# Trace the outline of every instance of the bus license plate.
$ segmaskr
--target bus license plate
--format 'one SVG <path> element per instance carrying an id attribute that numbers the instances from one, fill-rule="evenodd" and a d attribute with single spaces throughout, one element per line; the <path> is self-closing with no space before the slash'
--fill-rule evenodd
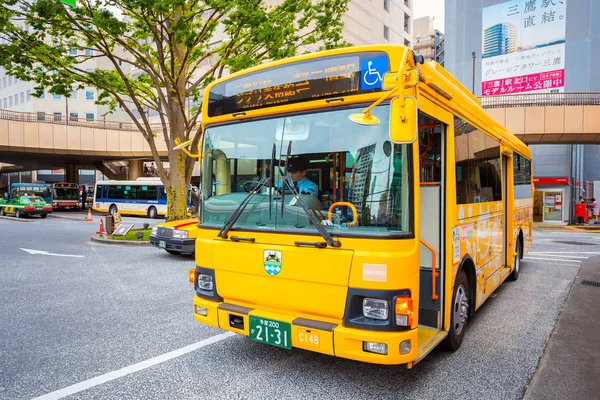
<path id="1" fill-rule="evenodd" d="M 159 248 L 164 249 L 166 248 L 166 242 L 162 240 L 159 240 L 158 245 Z"/>
<path id="2" fill-rule="evenodd" d="M 286 349 L 291 349 L 291 324 L 286 322 L 277 321 L 259 317 L 249 316 L 249 324 L 250 339 L 259 342 L 264 343 Z"/>

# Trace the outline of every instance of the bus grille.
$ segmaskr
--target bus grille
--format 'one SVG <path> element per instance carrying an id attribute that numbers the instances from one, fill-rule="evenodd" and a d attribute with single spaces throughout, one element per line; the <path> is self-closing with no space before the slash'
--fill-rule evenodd
<path id="1" fill-rule="evenodd" d="M 169 238 L 173 236 L 173 231 L 175 231 L 171 228 L 163 227 L 158 227 L 157 232 L 157 236 L 162 237 L 169 237 Z"/>

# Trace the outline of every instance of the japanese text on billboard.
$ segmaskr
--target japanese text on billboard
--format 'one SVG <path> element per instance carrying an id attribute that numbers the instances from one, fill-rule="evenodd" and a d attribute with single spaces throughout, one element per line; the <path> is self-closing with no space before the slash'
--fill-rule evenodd
<path id="1" fill-rule="evenodd" d="M 563 92 L 565 72 L 564 66 L 565 44 L 566 0 L 511 0 L 500 4 L 484 8 L 482 14 L 483 21 L 482 76 L 482 95 L 487 96 L 533 92 Z"/>

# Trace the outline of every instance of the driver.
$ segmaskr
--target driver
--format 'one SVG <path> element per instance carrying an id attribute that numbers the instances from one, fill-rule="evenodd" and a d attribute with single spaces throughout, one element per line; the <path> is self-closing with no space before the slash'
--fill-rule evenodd
<path id="1" fill-rule="evenodd" d="M 307 194 L 317 196 L 319 191 L 317 184 L 311 181 L 306 177 L 309 160 L 306 156 L 293 156 L 289 158 L 287 170 L 289 176 L 292 180 L 299 194 Z M 281 190 L 282 182 L 280 182 L 277 187 Z"/>

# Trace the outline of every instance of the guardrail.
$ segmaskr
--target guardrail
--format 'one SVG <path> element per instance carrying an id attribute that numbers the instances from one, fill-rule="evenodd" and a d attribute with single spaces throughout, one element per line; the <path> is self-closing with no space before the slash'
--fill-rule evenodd
<path id="1" fill-rule="evenodd" d="M 67 125 L 100 129 L 127 131 L 139 131 L 138 127 L 133 122 L 124 122 L 105 120 L 99 120 L 70 116 L 68 120 L 64 115 L 47 114 L 43 112 L 21 112 L 6 110 L 0 110 L 0 119 L 18 121 L 28 122 L 49 123 L 61 125 Z M 156 131 L 163 128 L 161 124 L 151 124 L 152 131 Z"/>
<path id="2" fill-rule="evenodd" d="M 577 106 L 600 105 L 600 92 L 579 93 L 573 92 L 571 93 L 544 93 L 522 94 L 479 97 L 483 108 L 503 108 L 526 107 L 555 106 Z"/>

